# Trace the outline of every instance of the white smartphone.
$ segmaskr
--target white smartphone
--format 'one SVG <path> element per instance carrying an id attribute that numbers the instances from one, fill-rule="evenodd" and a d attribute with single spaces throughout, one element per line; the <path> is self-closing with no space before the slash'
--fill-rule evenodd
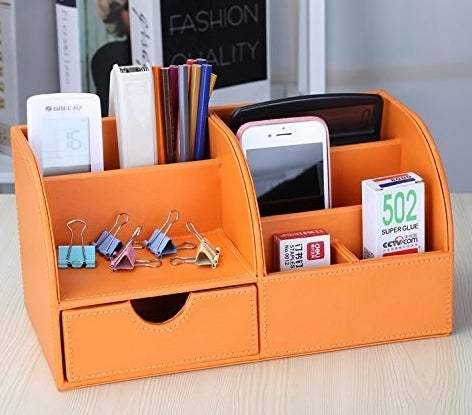
<path id="1" fill-rule="evenodd" d="M 328 128 L 321 118 L 314 116 L 305 116 L 249 122 L 243 125 L 238 129 L 237 134 L 248 163 L 254 183 L 261 216 L 289 213 L 328 208 L 331 206 L 330 186 L 329 140 Z"/>

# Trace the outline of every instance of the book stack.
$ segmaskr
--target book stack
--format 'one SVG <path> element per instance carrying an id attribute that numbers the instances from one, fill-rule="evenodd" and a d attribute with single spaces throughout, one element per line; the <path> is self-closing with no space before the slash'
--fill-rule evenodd
<path id="1" fill-rule="evenodd" d="M 58 58 L 55 40 L 56 38 L 54 6 L 49 0 L 5 0 L 0 2 L 0 153 L 11 154 L 10 133 L 11 125 L 26 124 L 26 99 L 31 95 L 43 93 L 57 92 L 59 88 L 58 71 Z M 1 170 L 11 164 L 11 160 L 1 158 Z"/>
<path id="2" fill-rule="evenodd" d="M 183 64 L 189 59 L 204 58 L 211 65 L 219 80 L 211 99 L 211 105 L 217 105 L 263 101 L 270 99 L 269 20 L 269 2 L 265 0 L 253 0 L 249 2 L 242 0 L 202 0 L 191 2 L 184 0 L 129 0 L 131 51 L 133 65 L 142 65 L 148 62 L 152 65 L 167 66 Z"/>
<path id="3" fill-rule="evenodd" d="M 60 92 L 86 92 L 95 93 L 100 97 L 102 116 L 107 116 L 108 108 L 110 73 L 114 64 L 122 66 L 131 64 L 131 51 L 128 18 L 128 0 L 56 0 L 56 29 L 58 34 L 57 51 L 59 58 Z"/>

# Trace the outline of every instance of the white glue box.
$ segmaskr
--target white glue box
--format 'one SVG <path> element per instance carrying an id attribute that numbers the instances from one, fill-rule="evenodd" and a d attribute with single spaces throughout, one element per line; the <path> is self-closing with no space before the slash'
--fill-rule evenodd
<path id="1" fill-rule="evenodd" d="M 280 233 L 274 235 L 274 255 L 276 268 L 281 271 L 315 267 L 330 265 L 330 236 L 324 229 L 312 229 L 292 232 Z"/>
<path id="2" fill-rule="evenodd" d="M 425 252 L 425 196 L 423 179 L 415 173 L 409 172 L 401 174 L 365 180 L 362 183 L 362 214 L 363 236 L 363 259 L 403 254 Z"/>

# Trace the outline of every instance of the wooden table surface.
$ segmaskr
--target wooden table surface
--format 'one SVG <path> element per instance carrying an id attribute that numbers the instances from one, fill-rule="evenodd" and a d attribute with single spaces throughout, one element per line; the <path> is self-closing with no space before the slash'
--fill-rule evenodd
<path id="1" fill-rule="evenodd" d="M 472 414 L 472 194 L 453 194 L 452 198 L 455 230 L 455 280 L 454 335 L 443 338 L 411 341 L 248 364 L 136 380 L 63 392 L 57 390 L 24 308 L 22 296 L 21 274 L 14 195 L 0 195 L 0 414 L 167 414 L 270 414 Z"/>

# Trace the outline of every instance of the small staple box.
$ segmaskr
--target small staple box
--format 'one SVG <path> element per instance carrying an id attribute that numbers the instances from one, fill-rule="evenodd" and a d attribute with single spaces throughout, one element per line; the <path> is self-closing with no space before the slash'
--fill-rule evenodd
<path id="1" fill-rule="evenodd" d="M 330 265 L 330 236 L 324 229 L 312 229 L 292 232 L 280 233 L 274 235 L 274 247 L 275 251 L 276 265 L 281 271 L 286 270 L 308 268 Z"/>
<path id="2" fill-rule="evenodd" d="M 402 174 L 392 175 L 362 181 L 362 211 L 363 233 L 363 259 L 413 253 L 425 252 L 425 220 L 424 183 L 423 178 L 412 172 Z"/>

